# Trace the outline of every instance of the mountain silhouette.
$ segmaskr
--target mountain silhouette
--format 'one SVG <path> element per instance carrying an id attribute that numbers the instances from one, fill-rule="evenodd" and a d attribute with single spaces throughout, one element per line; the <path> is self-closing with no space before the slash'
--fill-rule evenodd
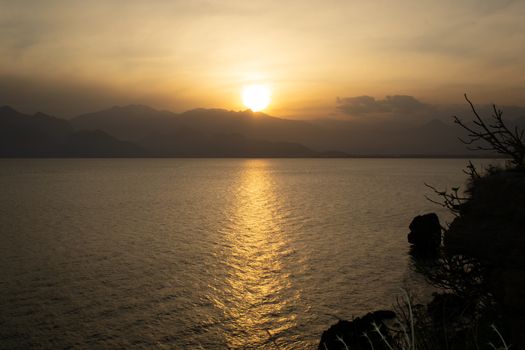
<path id="1" fill-rule="evenodd" d="M 79 116 L 71 120 L 72 125 L 78 130 L 102 130 L 122 140 L 133 141 L 139 140 L 154 132 L 168 129 L 169 130 L 182 126 L 178 122 L 176 114 L 170 112 L 158 111 L 147 106 L 139 105 L 130 105 L 122 107 L 116 106 L 108 109 Z"/>
<path id="2" fill-rule="evenodd" d="M 118 140 L 105 132 L 100 130 L 87 131 L 79 131 L 71 134 L 61 148 L 60 154 L 66 156 L 91 157 L 109 157 L 132 156 L 142 156 L 148 153 L 141 147 L 130 142 Z"/>
<path id="3" fill-rule="evenodd" d="M 0 144 L 0 157 L 120 157 L 143 156 L 168 157 L 339 157 L 346 155 L 341 152 L 318 152 L 297 143 L 287 142 L 273 142 L 265 140 L 249 138 L 239 133 L 230 132 L 222 133 L 210 133 L 208 129 L 201 127 L 205 132 L 186 125 L 182 121 L 193 120 L 189 115 L 179 116 L 169 112 L 157 111 L 148 107 L 135 105 L 124 107 L 114 107 L 102 113 L 98 112 L 76 118 L 71 122 L 80 130 L 75 130 L 70 122 L 40 113 L 31 116 L 20 113 L 7 106 L 0 108 L 0 124 L 2 140 Z M 117 139 L 110 134 L 115 134 L 126 140 Z M 195 117 L 196 122 L 204 122 Z M 227 119 L 217 119 L 223 122 Z M 239 124 L 235 122 L 230 125 Z"/>
<path id="4" fill-rule="evenodd" d="M 127 142 L 120 141 L 102 131 L 75 131 L 68 121 L 60 119 L 41 113 L 37 113 L 33 115 L 27 115 L 19 112 L 8 106 L 2 106 L 0 110 L 0 157 L 29 157 L 98 156 L 127 156 L 144 155 L 144 150 L 140 147 Z"/>
<path id="5" fill-rule="evenodd" d="M 171 132 L 159 133 L 153 133 L 148 137 L 141 140 L 140 144 L 152 152 L 153 155 L 182 157 L 243 157 L 247 156 L 254 157 L 317 157 L 324 156 L 328 157 L 341 156 L 343 154 L 323 154 L 296 143 L 282 142 L 272 142 L 264 140 L 250 139 L 240 134 L 214 134 L 202 132 L 188 127 L 182 127 Z"/>
<path id="6" fill-rule="evenodd" d="M 33 115 L 27 115 L 20 113 L 8 106 L 4 106 L 0 108 L 0 155 L 5 156 L 40 156 L 53 155 L 57 153 L 60 147 L 74 131 L 73 127 L 66 121 L 40 113 Z"/>
<path id="7" fill-rule="evenodd" d="M 148 107 L 131 105 L 123 107 L 115 107 L 105 110 L 76 117 L 71 120 L 73 126 L 80 130 L 90 130 L 99 129 L 123 140 L 138 142 L 149 137 L 153 133 L 163 133 L 186 127 L 208 134 L 240 134 L 251 139 L 263 140 L 277 142 L 289 142 L 302 144 L 306 141 L 315 140 L 323 130 L 306 122 L 282 119 L 269 116 L 263 113 L 254 113 L 249 110 L 236 112 L 219 109 L 196 109 L 178 114 L 170 112 L 154 110 Z M 326 149 L 321 145 L 314 142 L 306 146 L 318 150 Z"/>
<path id="8" fill-rule="evenodd" d="M 347 156 L 342 152 L 319 152 L 312 149 L 325 149 L 320 147 L 302 145 L 302 140 L 313 140 L 320 129 L 305 122 L 275 118 L 262 113 L 255 113 L 249 110 L 236 112 L 219 109 L 195 109 L 180 114 L 164 111 L 160 111 L 144 106 L 131 105 L 122 107 L 113 107 L 109 109 L 82 115 L 71 120 L 72 125 L 79 130 L 102 130 L 121 139 L 137 143 L 157 156 L 217 156 L 240 157 L 244 156 L 291 157 L 312 157 L 317 156 L 334 157 Z"/>
<path id="9" fill-rule="evenodd" d="M 59 119 L 42 113 L 31 115 L 22 114 L 7 106 L 0 107 L 0 156 L 8 157 L 69 156 L 95 157 L 124 156 L 186 157 L 330 157 L 361 156 L 473 156 L 457 138 L 465 135 L 462 129 L 438 119 L 422 121 L 418 124 L 403 123 L 392 120 L 337 120 L 333 119 L 303 120 L 288 120 L 249 110 L 241 111 L 230 111 L 222 109 L 195 109 L 181 113 L 157 110 L 143 105 L 114 106 L 108 109 L 81 115 L 70 120 Z M 525 122 L 522 117 L 515 120 L 516 125 Z"/>
<path id="10" fill-rule="evenodd" d="M 300 144 L 317 151 L 336 150 L 354 155 L 376 155 L 380 156 L 411 155 L 433 156 L 444 155 L 458 156 L 469 153 L 457 139 L 463 132 L 456 127 L 438 120 L 434 120 L 417 125 L 392 122 L 361 122 L 324 119 L 307 121 L 281 119 L 260 112 L 244 111 L 231 111 L 220 109 L 195 109 L 180 114 L 164 111 L 158 111 L 146 106 L 132 106 L 116 107 L 76 117 L 71 122 L 76 129 L 101 129 L 119 138 L 137 143 L 146 148 L 150 148 L 153 142 L 158 152 L 161 140 L 154 140 L 154 134 L 173 146 L 178 141 L 169 141 L 168 134 L 176 134 L 181 140 L 187 136 L 177 130 L 185 130 L 190 133 L 199 131 L 199 137 L 204 138 L 204 135 L 241 135 L 249 139 Z"/>

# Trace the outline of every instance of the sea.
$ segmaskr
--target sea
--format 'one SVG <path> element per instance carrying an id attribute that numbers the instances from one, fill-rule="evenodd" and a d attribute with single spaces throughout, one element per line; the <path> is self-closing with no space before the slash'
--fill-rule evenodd
<path id="1" fill-rule="evenodd" d="M 322 332 L 340 319 L 351 319 L 377 309 L 391 309 L 407 291 L 423 300 L 430 292 L 425 280 L 412 269 L 407 240 L 408 226 L 415 215 L 437 212 L 444 226 L 453 219 L 449 212 L 425 197 L 437 199 L 426 184 L 442 189 L 455 187 L 466 188 L 465 159 L 1 159 L 0 164 L 0 349 L 316 349 Z M 479 168 L 488 165 L 491 160 L 477 160 Z"/>

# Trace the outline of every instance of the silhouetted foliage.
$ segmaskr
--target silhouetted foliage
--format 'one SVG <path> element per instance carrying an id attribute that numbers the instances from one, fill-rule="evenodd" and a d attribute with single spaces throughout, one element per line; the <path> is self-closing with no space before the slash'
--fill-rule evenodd
<path id="1" fill-rule="evenodd" d="M 524 131 L 516 127 L 511 128 L 504 123 L 502 111 L 493 106 L 492 120 L 482 119 L 469 99 L 464 95 L 474 114 L 474 120 L 468 124 L 456 117 L 454 122 L 469 132 L 470 139 L 461 141 L 475 147 L 470 149 L 494 151 L 510 159 L 505 166 L 491 165 L 481 174 L 470 161 L 465 172 L 469 176 L 465 194 L 457 187 L 449 191 L 440 191 L 429 185 L 441 200 L 430 200 L 449 209 L 455 218 L 444 234 L 444 244 L 438 259 L 414 259 L 414 266 L 433 285 L 442 288 L 474 305 L 471 321 L 481 328 L 496 322 L 516 348 L 522 348 L 525 344 L 523 333 L 525 322 L 522 316 L 525 312 L 523 272 L 525 267 L 523 226 L 525 228 L 525 162 Z M 504 342 L 502 348 L 508 348 Z M 502 339 L 501 333 L 496 333 Z"/>
<path id="2" fill-rule="evenodd" d="M 452 292 L 457 295 L 467 298 L 483 298 L 487 293 L 484 284 L 485 267 L 476 259 L 465 255 L 456 254 L 458 255 L 441 254 L 437 257 L 428 259 L 417 258 L 413 259 L 415 269 L 425 277 L 429 283 L 435 286 Z"/>
<path id="3" fill-rule="evenodd" d="M 459 186 L 444 190 L 439 190 L 433 186 L 426 184 L 439 199 L 434 199 L 427 196 L 428 200 L 447 209 L 455 218 L 445 231 L 443 245 L 437 255 L 424 255 L 411 253 L 415 270 L 423 275 L 430 284 L 446 292 L 434 296 L 426 311 L 415 318 L 421 323 L 428 323 L 428 328 L 449 336 L 445 348 L 471 349 L 485 348 L 491 340 L 484 338 L 492 323 L 497 323 L 515 345 L 521 345 L 525 342 L 519 330 L 524 324 L 520 316 L 525 305 L 517 295 L 523 295 L 523 283 L 516 281 L 525 265 L 521 253 L 524 248 L 522 230 L 525 224 L 525 181 L 523 174 L 525 155 L 524 132 L 517 127 L 511 128 L 504 123 L 502 111 L 494 105 L 492 119 L 483 119 L 478 113 L 472 102 L 464 95 L 474 115 L 473 121 L 469 124 L 454 116 L 454 122 L 469 132 L 468 139 L 459 139 L 473 150 L 493 151 L 510 159 L 505 167 L 491 165 L 481 174 L 470 161 L 464 171 L 468 178 L 466 189 L 461 191 Z M 503 341 L 503 348 L 509 348 Z M 503 340 L 498 330 L 497 336 Z M 473 338 L 468 334 L 477 334 Z"/>
<path id="4" fill-rule="evenodd" d="M 474 114 L 473 127 L 456 117 L 454 122 L 469 132 L 470 139 L 462 142 L 476 147 L 472 149 L 493 151 L 511 159 L 507 167 L 491 166 L 481 174 L 470 160 L 464 172 L 469 177 L 465 190 L 455 187 L 443 191 L 425 183 L 437 197 L 426 199 L 449 210 L 455 218 L 444 231 L 444 241 L 438 243 L 436 249 L 422 249 L 415 244 L 420 238 L 424 247 L 428 240 L 432 241 L 432 232 L 440 233 L 438 218 L 427 221 L 436 221 L 438 225 L 415 225 L 424 217 L 430 218 L 430 214 L 416 217 L 411 223 L 409 241 L 412 245 L 410 252 L 415 270 L 423 275 L 430 284 L 439 290 L 428 305 L 414 304 L 408 296 L 406 302 L 399 302 L 395 310 L 396 318 L 390 323 L 374 328 L 376 338 L 368 337 L 371 329 L 365 330 L 370 349 L 376 348 L 377 333 L 390 350 L 452 350 L 509 349 L 508 339 L 516 349 L 525 348 L 524 325 L 525 303 L 523 298 L 525 287 L 522 276 L 525 267 L 523 226 L 525 228 L 525 180 L 524 171 L 525 147 L 523 143 L 524 132 L 516 127 L 512 132 L 502 120 L 503 113 L 494 106 L 493 122 L 487 122 L 480 117 L 474 106 L 465 95 Z M 351 349 L 346 338 L 336 336 L 326 349 Z M 339 324 L 339 328 L 334 327 L 330 330 L 337 335 L 344 324 Z"/>
<path id="5" fill-rule="evenodd" d="M 361 317 L 356 317 L 351 321 L 341 320 L 327 330 L 323 332 L 320 342 L 318 346 L 318 350 L 344 350 L 348 349 L 357 350 L 368 350 L 372 348 L 378 350 L 387 350 L 390 348 L 387 343 L 383 341 L 383 336 L 390 341 L 392 340 L 385 321 L 390 320 L 396 317 L 395 312 L 388 310 L 381 310 L 369 313 Z M 377 332 L 378 329 L 381 333 Z"/>

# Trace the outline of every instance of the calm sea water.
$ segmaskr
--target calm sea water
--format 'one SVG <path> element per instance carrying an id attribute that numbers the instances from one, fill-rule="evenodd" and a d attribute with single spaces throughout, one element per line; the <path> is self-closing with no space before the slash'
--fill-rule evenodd
<path id="1" fill-rule="evenodd" d="M 401 293 L 400 287 L 419 288 L 421 279 L 410 270 L 406 237 L 409 223 L 414 216 L 429 211 L 443 212 L 423 197 L 431 192 L 424 186 L 425 182 L 441 187 L 463 184 L 465 160 L 382 159 L 232 159 L 208 160 L 176 159 L 119 159 L 43 160 L 0 160 L 0 348 L 91 349 L 278 349 L 314 349 L 321 333 L 339 318 L 350 318 L 374 309 L 390 307 Z"/>

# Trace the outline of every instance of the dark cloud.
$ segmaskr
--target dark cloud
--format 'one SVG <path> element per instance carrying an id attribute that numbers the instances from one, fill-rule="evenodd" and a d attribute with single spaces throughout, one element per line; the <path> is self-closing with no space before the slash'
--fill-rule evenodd
<path id="1" fill-rule="evenodd" d="M 457 116 L 462 119 L 468 121 L 472 120 L 473 116 L 470 107 L 466 102 L 455 104 L 429 104 L 422 102 L 413 96 L 405 95 L 397 95 L 387 96 L 383 99 L 377 99 L 371 96 L 362 96 L 337 98 L 337 109 L 343 113 L 351 117 L 364 118 L 361 120 L 379 121 L 384 122 L 388 120 L 395 123 L 423 123 L 430 120 L 438 119 L 444 122 L 452 123 L 453 116 Z M 508 121 L 521 120 L 525 120 L 525 106 L 506 105 L 498 104 L 497 108 L 503 110 L 504 114 L 504 119 Z M 477 112 L 484 118 L 490 118 L 493 113 L 493 106 L 490 104 L 478 103 L 474 97 L 471 97 L 475 105 Z"/>
<path id="2" fill-rule="evenodd" d="M 349 97 L 337 98 L 337 108 L 344 113 L 353 116 L 378 115 L 404 113 L 402 114 L 427 113 L 433 109 L 432 105 L 426 104 L 409 95 L 398 95 L 386 96 L 386 98 L 381 100 L 373 97 L 364 95 L 366 96 Z"/>

